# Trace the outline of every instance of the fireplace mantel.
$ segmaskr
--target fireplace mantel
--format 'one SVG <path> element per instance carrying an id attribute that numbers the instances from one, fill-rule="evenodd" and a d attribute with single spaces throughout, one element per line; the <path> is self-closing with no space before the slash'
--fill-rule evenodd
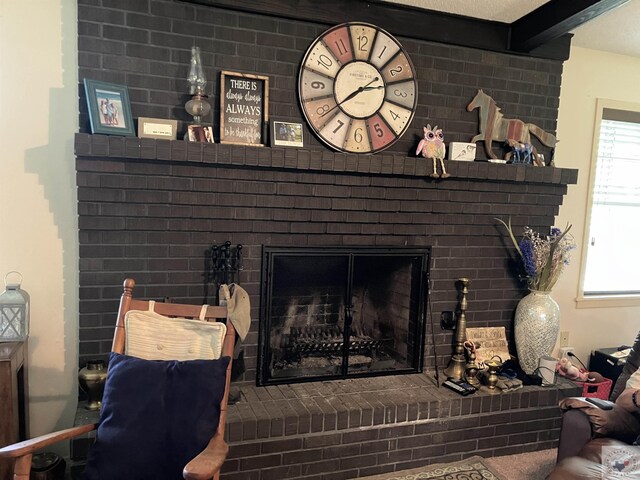
<path id="1" fill-rule="evenodd" d="M 245 146 L 229 144 L 160 140 L 145 138 L 111 136 L 77 133 L 75 139 L 75 153 L 78 157 L 99 158 L 118 158 L 164 162 L 185 162 L 203 165 L 313 171 L 366 175 L 424 177 L 430 181 L 439 181 L 428 177 L 432 167 L 431 161 L 421 157 L 412 157 L 396 154 L 359 155 L 338 153 L 327 150 L 317 150 L 298 148 L 278 148 Z M 447 172 L 457 179 L 489 180 L 489 181 L 562 185 L 577 184 L 578 170 L 552 167 L 534 167 L 526 165 L 513 165 L 495 164 L 484 161 L 446 161 Z M 447 180 L 442 180 L 443 187 Z"/>

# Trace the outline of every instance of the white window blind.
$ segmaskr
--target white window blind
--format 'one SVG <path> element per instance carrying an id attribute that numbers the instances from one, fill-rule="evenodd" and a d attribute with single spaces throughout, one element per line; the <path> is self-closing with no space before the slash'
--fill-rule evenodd
<path id="1" fill-rule="evenodd" d="M 583 287 L 585 295 L 597 295 L 640 294 L 640 112 L 632 112 L 604 108 L 600 128 L 595 179 L 592 201 L 586 268 Z"/>

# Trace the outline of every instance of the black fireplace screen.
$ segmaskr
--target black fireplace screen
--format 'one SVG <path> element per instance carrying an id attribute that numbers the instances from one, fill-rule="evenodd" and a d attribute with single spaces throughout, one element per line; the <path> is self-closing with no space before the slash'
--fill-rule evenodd
<path id="1" fill-rule="evenodd" d="M 258 385 L 358 376 L 419 372 L 422 368 L 424 337 L 424 309 L 430 254 L 430 248 L 286 248 L 264 247 L 258 371 Z"/>

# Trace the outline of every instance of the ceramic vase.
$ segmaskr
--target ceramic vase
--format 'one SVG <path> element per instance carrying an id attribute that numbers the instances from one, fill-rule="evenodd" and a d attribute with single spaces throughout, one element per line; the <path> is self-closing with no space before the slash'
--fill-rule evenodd
<path id="1" fill-rule="evenodd" d="M 85 408 L 89 410 L 96 410 L 100 408 L 107 374 L 107 367 L 105 362 L 101 360 L 90 360 L 79 372 L 78 377 L 81 388 L 87 395 L 87 404 Z"/>
<path id="2" fill-rule="evenodd" d="M 517 353 L 520 365 L 527 374 L 533 374 L 537 367 L 540 358 L 551 354 L 559 334 L 560 324 L 560 313 L 559 306 L 551 296 L 550 292 L 532 291 L 518 303 L 515 314 L 514 330 Z"/>

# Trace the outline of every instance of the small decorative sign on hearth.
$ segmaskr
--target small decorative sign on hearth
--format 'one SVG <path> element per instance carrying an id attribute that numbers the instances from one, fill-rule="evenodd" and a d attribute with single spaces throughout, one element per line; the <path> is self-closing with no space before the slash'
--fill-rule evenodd
<path id="1" fill-rule="evenodd" d="M 227 143 L 256 146 L 266 146 L 268 109 L 268 77 L 257 75 L 223 71 L 221 75 L 220 143 Z"/>
<path id="2" fill-rule="evenodd" d="M 467 328 L 466 331 L 468 340 L 480 345 L 475 349 L 476 357 L 476 361 L 480 368 L 484 368 L 484 362 L 490 359 L 494 356 L 499 356 L 503 362 L 510 359 L 505 327 L 479 327 L 477 328 Z"/>

